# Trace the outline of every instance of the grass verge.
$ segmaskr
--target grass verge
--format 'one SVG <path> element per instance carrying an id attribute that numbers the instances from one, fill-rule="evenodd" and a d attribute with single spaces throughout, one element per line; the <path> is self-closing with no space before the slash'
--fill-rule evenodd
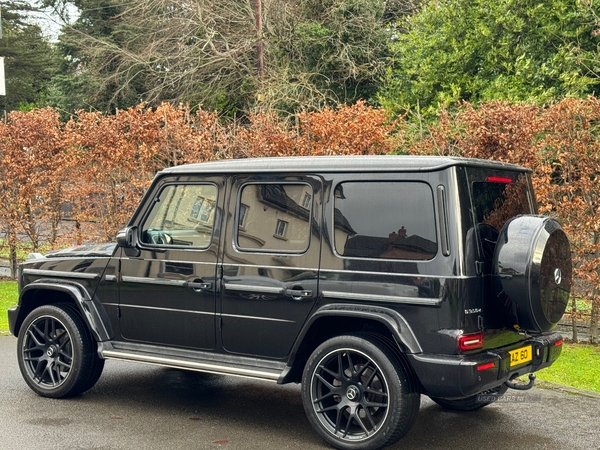
<path id="1" fill-rule="evenodd" d="M 589 391 L 600 393 L 600 379 L 597 374 L 600 374 L 600 347 L 582 344 L 564 344 L 562 353 L 558 360 L 550 367 L 536 373 L 537 379 Z"/>
<path id="2" fill-rule="evenodd" d="M 580 389 L 600 393 L 600 357 L 600 347 L 581 344 L 564 344 L 561 357 L 550 367 L 536 373 L 537 379 Z M 17 303 L 18 299 L 17 283 L 13 281 L 0 281 L 0 334 L 8 334 L 8 328 L 7 309 Z"/>
<path id="3" fill-rule="evenodd" d="M 7 309 L 13 306 L 17 303 L 18 299 L 18 292 L 17 283 L 13 281 L 0 281 L 0 335 L 4 334 L 8 334 L 8 322 Z"/>

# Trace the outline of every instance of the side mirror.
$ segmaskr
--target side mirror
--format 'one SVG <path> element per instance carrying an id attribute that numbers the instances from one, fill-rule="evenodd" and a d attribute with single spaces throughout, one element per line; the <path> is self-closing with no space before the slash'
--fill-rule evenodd
<path id="1" fill-rule="evenodd" d="M 130 257 L 136 257 L 140 256 L 141 252 L 139 248 L 137 248 L 137 227 L 127 227 L 117 232 L 116 238 L 118 247 L 123 248 L 126 255 Z"/>
<path id="2" fill-rule="evenodd" d="M 118 246 L 124 248 L 131 248 L 135 247 L 136 243 L 136 238 L 135 240 L 136 235 L 137 227 L 127 227 L 117 232 L 116 238 Z"/>

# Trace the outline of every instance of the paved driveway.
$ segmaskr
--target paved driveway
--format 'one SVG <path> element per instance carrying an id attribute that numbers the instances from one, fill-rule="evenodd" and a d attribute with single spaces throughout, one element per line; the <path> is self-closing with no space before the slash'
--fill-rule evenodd
<path id="1" fill-rule="evenodd" d="M 135 364 L 108 361 L 104 373 L 96 387 L 80 397 L 66 400 L 54 400 L 37 397 L 22 381 L 15 358 L 16 342 L 15 337 L 0 337 L 0 449 L 106 449 L 307 449 L 328 448 L 314 433 L 304 415 L 298 385 L 284 386 L 232 377 L 222 377 Z M 458 413 L 445 411 L 424 397 L 418 419 L 412 431 L 392 449 L 447 449 L 474 450 L 502 448 L 547 449 L 600 449 L 600 396 L 593 398 L 552 390 L 535 388 L 524 395 L 511 390 L 517 397 L 514 402 L 493 405 L 473 413 Z"/>

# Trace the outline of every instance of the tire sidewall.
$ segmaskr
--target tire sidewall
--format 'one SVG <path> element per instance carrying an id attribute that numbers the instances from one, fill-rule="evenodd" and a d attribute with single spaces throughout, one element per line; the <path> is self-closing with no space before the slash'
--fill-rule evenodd
<path id="1" fill-rule="evenodd" d="M 19 367 L 24 379 L 31 389 L 39 395 L 44 397 L 57 398 L 61 398 L 76 394 L 74 391 L 80 381 L 83 363 L 84 353 L 89 350 L 89 338 L 85 334 L 81 321 L 70 309 L 58 307 L 53 305 L 46 305 L 34 309 L 25 319 L 20 329 L 17 346 L 18 350 L 17 355 Z M 72 348 L 72 360 L 71 367 L 65 379 L 59 386 L 51 388 L 38 384 L 32 377 L 24 359 L 23 351 L 26 340 L 27 333 L 31 325 L 36 321 L 43 317 L 48 317 L 58 321 L 62 324 L 70 337 Z"/>
<path id="2" fill-rule="evenodd" d="M 305 412 L 309 421 L 323 439 L 337 448 L 351 450 L 365 450 L 376 449 L 392 443 L 404 434 L 395 437 L 392 425 L 403 420 L 410 422 L 409 429 L 414 419 L 410 415 L 416 411 L 407 411 L 408 406 L 405 397 L 408 393 L 408 382 L 399 364 L 394 361 L 395 356 L 380 344 L 361 336 L 348 335 L 335 337 L 324 342 L 312 353 L 305 366 L 302 379 L 302 395 Z M 312 393 L 314 376 L 319 364 L 332 353 L 341 350 L 349 350 L 361 353 L 371 359 L 378 367 L 387 385 L 388 395 L 388 409 L 387 414 L 380 427 L 373 436 L 361 440 L 351 441 L 342 439 L 332 433 L 324 427 L 315 410 L 312 401 Z"/>

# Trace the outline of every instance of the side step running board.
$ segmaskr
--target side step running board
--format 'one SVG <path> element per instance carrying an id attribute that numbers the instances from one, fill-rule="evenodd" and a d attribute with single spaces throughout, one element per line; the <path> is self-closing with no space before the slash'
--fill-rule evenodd
<path id="1" fill-rule="evenodd" d="M 285 363 L 259 360 L 251 358 L 226 356 L 226 359 L 210 352 L 193 352 L 175 349 L 172 353 L 162 348 L 158 351 L 151 351 L 153 346 L 132 346 L 132 348 L 119 348 L 105 342 L 100 344 L 99 353 L 102 358 L 128 361 L 181 369 L 249 378 L 277 382 L 285 368 Z"/>

